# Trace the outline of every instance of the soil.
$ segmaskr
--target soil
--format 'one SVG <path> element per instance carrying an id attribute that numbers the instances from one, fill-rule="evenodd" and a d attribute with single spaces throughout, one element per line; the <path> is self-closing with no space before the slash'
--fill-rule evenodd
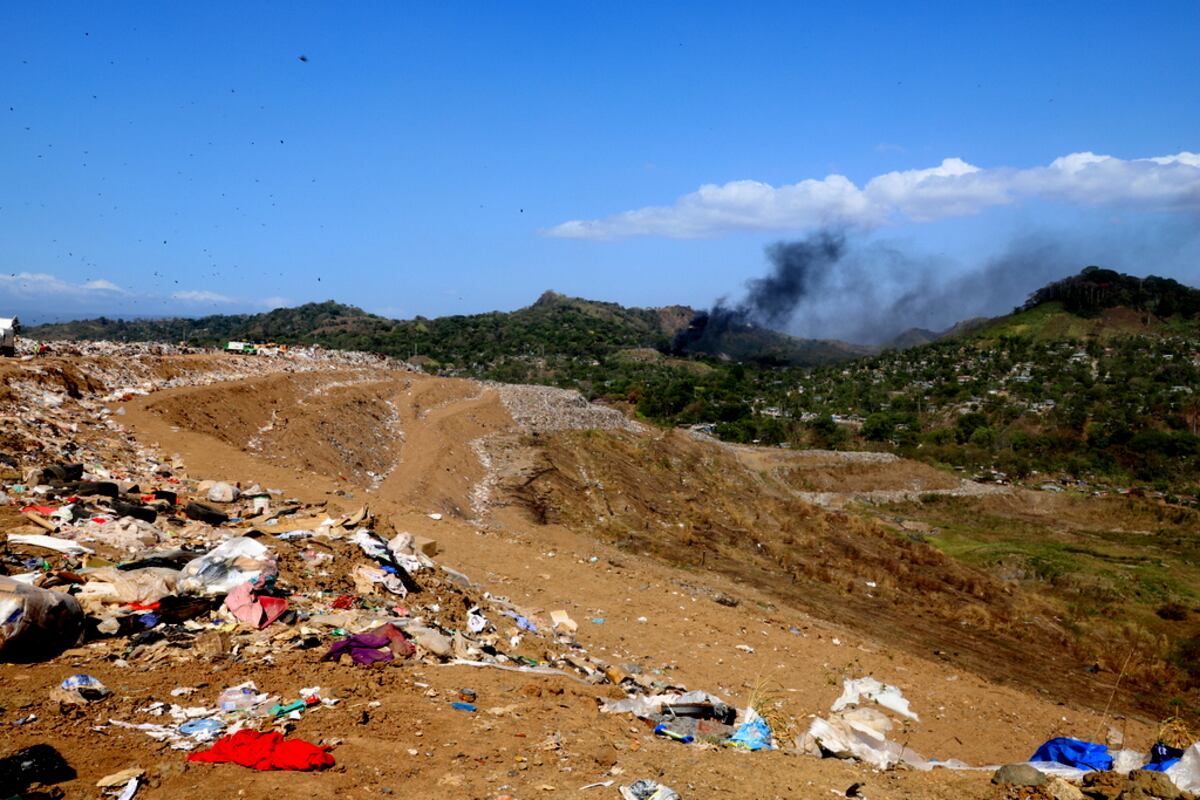
<path id="1" fill-rule="evenodd" d="M 739 458 L 680 434 L 623 431 L 532 433 L 517 425 L 493 388 L 403 372 L 341 369 L 167 389 L 124 402 L 123 426 L 143 445 L 185 465 L 189 477 L 259 483 L 338 515 L 367 504 L 399 529 L 438 540 L 438 560 L 542 618 L 563 608 L 581 625 L 578 638 L 591 654 L 746 704 L 758 687 L 771 686 L 798 734 L 840 694 L 841 678 L 871 675 L 900 687 L 921 718 L 902 731 L 903 741 L 926 756 L 984 766 L 1022 760 L 1051 736 L 1103 737 L 1110 724 L 1124 729 L 1127 746 L 1148 747 L 1153 731 L 1146 722 L 1100 714 L 1113 676 L 1087 676 L 1055 651 L 1050 636 L 996 638 L 985 625 L 959 626 L 966 658 L 929 644 L 955 636 L 941 603 L 1038 613 L 997 590 L 982 584 L 975 590 L 940 582 L 923 597 L 880 572 L 889 559 L 921 574 L 952 568 L 859 520 L 814 508 L 789 497 L 776 470 L 738 472 Z M 67 797 L 96 797 L 95 780 L 134 765 L 148 770 L 139 798 L 440 796 L 469 798 L 616 797 L 616 788 L 581 789 L 592 782 L 649 777 L 672 786 L 685 798 L 841 796 L 855 782 L 869 798 L 981 798 L 1002 796 L 985 772 L 878 772 L 858 763 L 779 752 L 749 753 L 659 739 L 633 716 L 600 714 L 597 703 L 615 690 L 562 678 L 406 662 L 378 669 L 318 662 L 322 648 L 207 659 L 189 650 L 162 649 L 152 660 L 121 661 L 110 639 L 35 665 L 0 664 L 0 721 L 38 715 L 32 724 L 5 727 L 3 753 L 42 741 L 56 745 L 80 776 L 61 787 Z M 340 703 L 306 713 L 291 735 L 335 745 L 336 767 L 324 773 L 258 773 L 238 766 L 193 764 L 138 731 L 94 727 L 168 696 L 174 687 L 194 687 L 205 702 L 245 679 L 284 697 L 318 684 Z M 76 671 L 94 675 L 114 690 L 112 697 L 65 715 L 48 699 L 51 688 Z M 782 552 L 781 532 L 790 530 L 798 557 L 824 558 L 837 587 L 754 554 L 759 549 Z M 854 557 L 818 549 L 826 540 L 855 544 L 886 599 L 872 598 Z M 458 712 L 448 705 L 462 686 L 476 690 L 479 713 Z M 696 522 L 716 523 L 719 513 L 737 521 L 705 533 Z M 871 487 L 870 470 L 856 473 L 856 486 Z M 755 527 L 754 503 L 770 505 Z M 269 648 L 274 627 L 259 642 Z"/>

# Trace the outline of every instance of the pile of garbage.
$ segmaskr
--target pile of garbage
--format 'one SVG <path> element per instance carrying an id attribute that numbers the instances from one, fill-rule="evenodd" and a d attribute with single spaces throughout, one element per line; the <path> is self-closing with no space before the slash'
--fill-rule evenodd
<path id="1" fill-rule="evenodd" d="M 486 382 L 488 387 L 496 390 L 505 408 L 522 429 L 529 432 L 544 433 L 566 430 L 599 429 L 641 430 L 643 426 L 629 418 L 619 410 L 589 402 L 578 391 L 546 386 L 505 384 Z"/>

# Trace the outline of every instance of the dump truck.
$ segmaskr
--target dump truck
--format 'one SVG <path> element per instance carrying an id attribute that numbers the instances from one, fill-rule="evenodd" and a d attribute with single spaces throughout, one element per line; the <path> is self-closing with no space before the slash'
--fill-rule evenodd
<path id="1" fill-rule="evenodd" d="M 16 338 L 20 328 L 19 320 L 15 317 L 11 318 L 0 318 L 0 356 L 10 357 L 15 356 L 16 350 Z"/>
<path id="2" fill-rule="evenodd" d="M 258 349 L 256 345 L 252 343 L 236 341 L 229 341 L 225 347 L 225 351 L 231 353 L 252 355 L 256 354 Z"/>

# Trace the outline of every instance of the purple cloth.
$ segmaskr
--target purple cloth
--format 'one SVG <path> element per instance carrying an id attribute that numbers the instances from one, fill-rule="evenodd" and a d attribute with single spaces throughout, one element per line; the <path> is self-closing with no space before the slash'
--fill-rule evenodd
<path id="1" fill-rule="evenodd" d="M 368 665 L 376 663 L 392 661 L 394 657 L 390 647 L 391 639 L 386 635 L 371 633 L 364 633 L 351 636 L 333 643 L 326 655 L 322 657 L 321 661 L 340 661 L 342 654 L 349 654 L 354 663 L 361 665 Z"/>

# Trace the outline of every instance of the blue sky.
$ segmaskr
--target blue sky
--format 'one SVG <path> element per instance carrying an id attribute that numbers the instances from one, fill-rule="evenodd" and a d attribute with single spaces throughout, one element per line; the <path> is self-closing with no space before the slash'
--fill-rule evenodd
<path id="1" fill-rule="evenodd" d="M 635 305 L 706 304 L 762 272 L 764 244 L 805 234 L 826 221 L 853 230 L 856 242 L 904 247 L 948 279 L 977 268 L 1031 232 L 1070 244 L 1063 263 L 1098 263 L 1198 280 L 1200 176 L 1200 94 L 1196 88 L 1200 3 L 827 4 L 463 3 L 224 3 L 4 4 L 0 9 L 0 303 L 27 316 L 248 310 L 332 298 L 400 318 L 517 308 L 547 289 Z M 1113 157 L 1061 161 L 1081 153 Z"/>

